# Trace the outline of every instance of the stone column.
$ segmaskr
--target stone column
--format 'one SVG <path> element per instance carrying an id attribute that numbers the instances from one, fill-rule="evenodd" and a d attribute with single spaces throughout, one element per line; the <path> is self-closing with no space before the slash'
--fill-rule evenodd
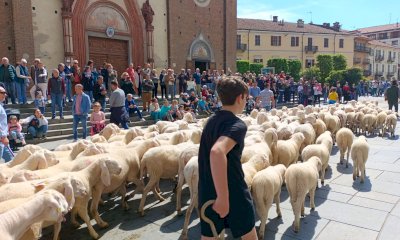
<path id="1" fill-rule="evenodd" d="M 64 41 L 64 53 L 65 61 L 69 59 L 71 63 L 72 62 L 74 57 L 73 38 L 72 31 L 72 15 L 73 17 L 72 10 L 72 5 L 74 1 L 75 0 L 65 0 L 63 1 L 62 14 Z"/>
<path id="2" fill-rule="evenodd" d="M 154 30 L 154 26 L 152 24 L 153 20 L 154 12 L 149 2 L 149 0 L 147 0 L 147 1 L 143 3 L 142 9 L 141 9 L 144 20 L 145 20 L 147 44 L 147 62 L 151 64 L 154 69 L 154 38 L 153 34 Z"/>

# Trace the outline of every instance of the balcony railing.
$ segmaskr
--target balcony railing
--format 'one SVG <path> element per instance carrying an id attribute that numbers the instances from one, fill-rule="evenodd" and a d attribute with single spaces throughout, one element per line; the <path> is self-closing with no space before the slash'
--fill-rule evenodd
<path id="1" fill-rule="evenodd" d="M 371 74 L 371 70 L 365 70 L 364 69 L 363 74 L 365 77 L 371 76 L 372 72 Z"/>
<path id="2" fill-rule="evenodd" d="M 378 71 L 374 73 L 376 74 L 374 75 L 379 76 L 383 76 L 383 72 L 379 71 Z"/>
<path id="3" fill-rule="evenodd" d="M 247 49 L 247 44 L 237 44 L 237 50 L 246 51 Z"/>
<path id="4" fill-rule="evenodd" d="M 362 62 L 361 59 L 362 58 L 354 58 L 353 60 L 354 64 L 360 64 Z"/>
<path id="5" fill-rule="evenodd" d="M 370 53 L 371 49 L 371 48 L 363 46 L 355 46 L 355 49 L 354 50 L 358 52 L 363 52 Z"/>
<path id="6" fill-rule="evenodd" d="M 387 62 L 390 63 L 395 62 L 395 58 L 390 56 L 390 58 L 389 56 Z"/>
<path id="7" fill-rule="evenodd" d="M 388 77 L 390 77 L 394 76 L 395 73 L 393 71 L 389 71 L 387 74 Z"/>
<path id="8" fill-rule="evenodd" d="M 376 55 L 375 57 L 375 61 L 380 62 L 384 60 L 384 56 L 382 55 Z"/>
<path id="9" fill-rule="evenodd" d="M 363 58 L 363 64 L 370 64 L 371 62 L 369 58 L 365 58 L 364 60 Z"/>
<path id="10" fill-rule="evenodd" d="M 318 46 L 305 46 L 305 51 L 306 53 L 310 52 L 315 53 L 318 51 Z"/>

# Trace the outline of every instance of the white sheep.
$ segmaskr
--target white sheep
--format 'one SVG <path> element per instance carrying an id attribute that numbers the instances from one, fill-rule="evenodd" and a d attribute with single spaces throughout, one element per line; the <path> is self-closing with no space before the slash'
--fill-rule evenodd
<path id="1" fill-rule="evenodd" d="M 340 129 L 341 123 L 341 122 L 338 116 L 327 113 L 326 115 L 325 113 L 324 119 L 323 119 L 326 125 L 328 131 L 330 131 L 332 135 L 333 142 L 335 143 L 336 139 L 335 141 L 336 132 Z"/>
<path id="2" fill-rule="evenodd" d="M 273 153 L 273 157 L 274 159 L 272 164 L 270 165 L 283 164 L 287 167 L 291 164 L 296 163 L 299 157 L 299 154 L 300 148 L 305 139 L 303 133 L 299 132 L 294 134 L 293 134 L 291 138 L 288 140 L 278 140 L 277 143 L 276 148 L 274 148 Z"/>
<path id="3" fill-rule="evenodd" d="M 258 172 L 270 166 L 270 160 L 268 155 L 266 154 L 256 154 L 247 162 L 242 165 L 243 172 L 244 174 L 244 179 L 249 189 L 251 188 L 252 183 L 254 175 Z"/>
<path id="4" fill-rule="evenodd" d="M 287 169 L 285 175 L 285 179 L 286 185 L 290 198 L 290 200 L 295 218 L 294 223 L 294 231 L 297 233 L 300 229 L 300 216 L 304 216 L 304 206 L 305 198 L 308 192 L 310 195 L 310 204 L 311 210 L 315 210 L 315 205 L 314 201 L 315 193 L 318 181 L 318 174 L 321 169 L 322 164 L 320 159 L 317 157 L 312 157 L 307 161 L 302 163 L 294 164 L 290 165 Z"/>
<path id="5" fill-rule="evenodd" d="M 397 118 L 395 114 L 388 114 L 385 120 L 385 131 L 389 132 L 392 138 L 393 137 L 395 136 L 395 131 L 397 123 Z"/>
<path id="6" fill-rule="evenodd" d="M 354 182 L 361 172 L 361 174 L 360 182 L 364 184 L 365 174 L 365 165 L 368 158 L 369 150 L 369 146 L 365 137 L 366 136 L 361 136 L 355 140 L 354 141 L 351 150 L 351 157 L 353 161 L 353 178 Z"/>
<path id="7" fill-rule="evenodd" d="M 278 140 L 277 134 L 275 129 L 271 128 L 272 129 L 267 129 L 264 133 L 264 141 L 259 143 L 254 144 L 249 146 L 245 146 L 243 150 L 241 159 L 241 163 L 244 163 L 248 161 L 252 157 L 256 154 L 264 154 L 268 155 L 270 161 L 272 161 L 273 156 L 272 151 L 276 146 L 276 144 Z"/>
<path id="8" fill-rule="evenodd" d="M 276 210 L 278 217 L 281 217 L 280 205 L 280 199 L 281 187 L 284 181 L 284 177 L 286 168 L 283 164 L 277 164 L 279 165 L 269 167 L 256 173 L 253 179 L 252 184 L 251 192 L 255 203 L 257 213 L 261 221 L 259 231 L 259 239 L 264 239 L 264 236 L 266 221 L 268 218 L 268 212 L 274 201 L 276 204 Z"/>
<path id="9" fill-rule="evenodd" d="M 308 123 L 304 123 L 306 124 L 302 124 L 295 129 L 294 133 L 298 133 L 299 132 L 303 133 L 304 137 L 304 140 L 300 147 L 300 154 L 304 148 L 306 146 L 314 143 L 316 139 L 316 134 L 314 129 L 312 125 Z"/>
<path id="10" fill-rule="evenodd" d="M 368 114 L 370 113 L 366 114 L 365 115 L 362 121 L 362 130 L 365 136 L 367 132 L 370 134 L 372 134 L 374 132 L 376 124 L 377 118 L 377 116 L 373 114 Z"/>
<path id="11" fill-rule="evenodd" d="M 62 194 L 56 191 L 48 190 L 48 191 L 35 195 L 28 201 L 23 204 L 0 215 L 0 235 L 3 240 L 7 240 L 20 239 L 25 232 L 29 229 L 32 224 L 43 221 L 55 221 L 60 222 L 64 219 L 64 215 L 68 212 L 68 206 L 67 202 Z"/>
<path id="12" fill-rule="evenodd" d="M 7 164 L 2 164 L 0 165 L 0 169 L 3 167 L 12 167 L 20 164 L 26 160 L 28 159 L 28 157 L 32 155 L 35 151 L 41 150 L 44 148 L 40 148 L 42 147 L 35 145 L 30 144 L 26 145 L 18 151 L 18 152 L 14 157 L 12 161 L 5 163 Z"/>
<path id="13" fill-rule="evenodd" d="M 353 133 L 350 129 L 346 128 L 342 128 L 336 133 L 336 137 L 337 145 L 340 151 L 340 164 L 343 164 L 343 161 L 345 153 L 347 152 L 346 168 L 348 168 L 348 164 L 350 152 L 353 141 Z"/>
<path id="14" fill-rule="evenodd" d="M 378 134 L 380 134 L 383 138 L 384 134 L 384 131 L 385 133 L 384 127 L 387 116 L 386 112 L 382 111 L 379 113 L 378 113 L 376 121 L 376 129 L 378 130 Z"/>

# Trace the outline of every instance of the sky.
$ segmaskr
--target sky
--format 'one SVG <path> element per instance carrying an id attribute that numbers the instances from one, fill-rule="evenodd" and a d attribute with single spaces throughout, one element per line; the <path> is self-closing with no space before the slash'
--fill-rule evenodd
<path id="1" fill-rule="evenodd" d="M 298 19 L 303 19 L 307 24 L 311 21 L 316 24 L 340 22 L 343 29 L 350 30 L 366 27 L 382 25 L 399 22 L 400 24 L 400 0 L 237 0 L 238 7 L 237 12 L 239 18 L 246 18 L 272 20 L 272 16 L 278 16 L 279 20 L 283 19 L 288 22 L 297 22 Z"/>

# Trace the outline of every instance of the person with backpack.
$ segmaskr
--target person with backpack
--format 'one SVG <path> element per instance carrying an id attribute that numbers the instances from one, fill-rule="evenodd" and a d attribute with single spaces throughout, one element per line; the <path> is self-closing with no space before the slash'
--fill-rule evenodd
<path id="1" fill-rule="evenodd" d="M 34 109 L 34 114 L 24 119 L 21 119 L 20 122 L 21 125 L 25 125 L 28 124 L 28 132 L 32 138 L 39 138 L 44 139 L 46 138 L 46 134 L 48 130 L 48 121 L 45 116 L 41 113 L 40 109 Z"/>

